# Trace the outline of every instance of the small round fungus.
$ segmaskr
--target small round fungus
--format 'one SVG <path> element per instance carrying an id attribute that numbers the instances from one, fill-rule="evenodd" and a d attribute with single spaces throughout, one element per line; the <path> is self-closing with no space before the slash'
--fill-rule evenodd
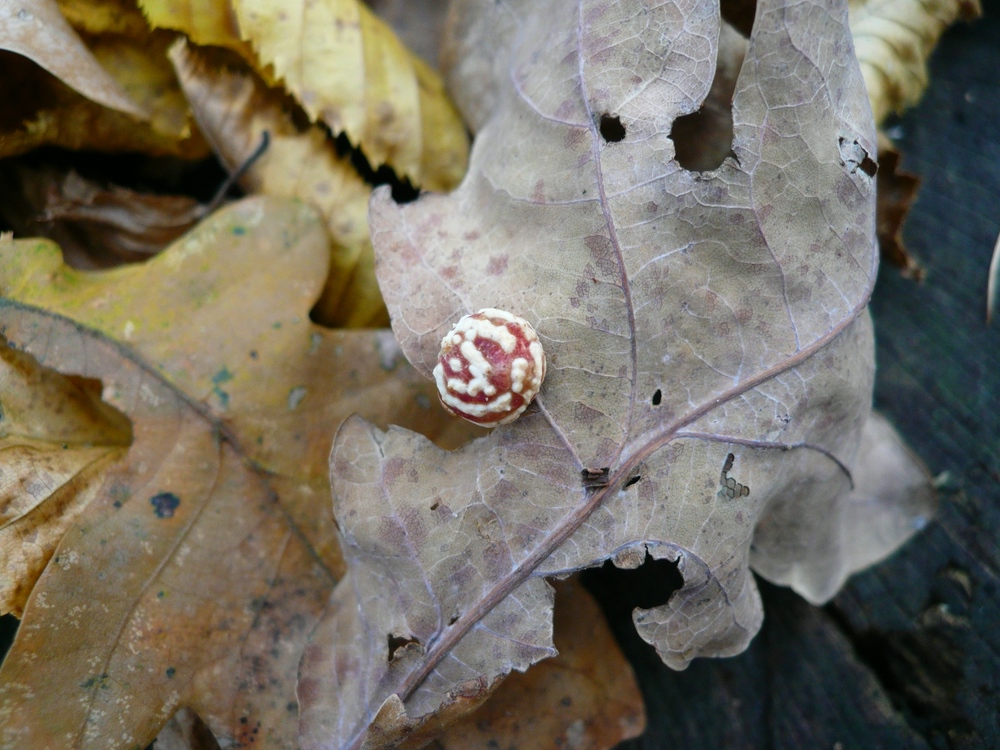
<path id="1" fill-rule="evenodd" d="M 510 313 L 495 309 L 483 309 L 476 313 L 462 317 L 443 339 L 437 365 L 433 370 L 441 402 L 448 411 L 475 423 L 488 427 L 508 423 L 520 416 L 537 394 L 545 376 L 545 356 L 536 333 L 527 321 Z"/>

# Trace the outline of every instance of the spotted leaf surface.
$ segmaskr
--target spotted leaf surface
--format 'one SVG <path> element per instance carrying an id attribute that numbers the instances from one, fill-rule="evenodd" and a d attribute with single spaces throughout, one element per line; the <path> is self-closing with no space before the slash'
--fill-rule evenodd
<path id="1" fill-rule="evenodd" d="M 356 418 L 340 428 L 331 458 L 334 504 L 350 574 L 334 596 L 359 598 L 329 614 L 299 679 L 308 747 L 370 747 L 397 740 L 478 687 L 550 654 L 551 594 L 544 579 L 612 559 L 621 567 L 636 567 L 647 556 L 676 560 L 685 584 L 666 603 L 634 613 L 636 627 L 671 667 L 682 669 L 695 657 L 739 654 L 759 628 L 763 614 L 750 566 L 818 601 L 829 598 L 850 572 L 888 552 L 909 536 L 929 509 L 931 492 L 913 460 L 899 451 L 879 471 L 895 479 L 888 495 L 864 486 L 859 440 L 873 431 L 892 446 L 897 440 L 871 423 L 872 333 L 866 305 L 875 278 L 874 207 L 875 137 L 871 114 L 849 36 L 846 3 L 762 1 L 734 90 L 732 155 L 712 172 L 691 172 L 676 162 L 673 121 L 698 109 L 712 86 L 720 36 L 719 6 L 697 0 L 658 2 L 469 2 L 454 18 L 452 81 L 478 93 L 470 120 L 478 127 L 469 175 L 455 192 L 397 206 L 385 190 L 375 192 L 370 209 L 377 270 L 397 337 L 411 363 L 430 376 L 442 335 L 464 314 L 489 306 L 521 316 L 535 328 L 547 354 L 547 377 L 534 406 L 516 421 L 457 451 L 447 453 L 406 429 L 379 430 Z M 323 640 L 322 632 L 352 633 L 350 653 Z M 329 691 L 303 691 L 302 675 L 324 674 Z M 864 554 L 849 540 L 864 537 Z"/>

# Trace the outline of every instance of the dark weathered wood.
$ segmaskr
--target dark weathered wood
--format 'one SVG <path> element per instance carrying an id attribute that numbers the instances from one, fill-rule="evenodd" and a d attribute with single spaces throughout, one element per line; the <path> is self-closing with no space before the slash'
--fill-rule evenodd
<path id="1" fill-rule="evenodd" d="M 648 703 L 648 734 L 622 748 L 939 748 L 1000 748 L 1000 320 L 988 329 L 984 323 L 987 270 L 1000 226 L 1000 2 L 989 2 L 983 20 L 948 31 L 932 61 L 932 84 L 921 105 L 894 124 L 904 168 L 920 174 L 924 185 L 903 233 L 908 246 L 928 272 L 921 285 L 884 266 L 871 304 L 878 338 L 878 375 L 875 400 L 934 474 L 944 473 L 940 511 L 935 522 L 889 561 L 853 578 L 831 605 L 814 609 L 789 592 L 762 584 L 766 618 L 763 630 L 744 655 L 730 660 L 696 662 L 686 673 L 674 673 L 662 666 L 652 650 L 636 638 L 627 617 L 628 585 L 604 572 L 589 575 L 640 678 Z"/>

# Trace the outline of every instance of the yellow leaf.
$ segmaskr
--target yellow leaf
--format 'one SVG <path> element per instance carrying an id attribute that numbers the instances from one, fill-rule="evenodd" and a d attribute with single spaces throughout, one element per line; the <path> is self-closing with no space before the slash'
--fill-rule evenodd
<path id="1" fill-rule="evenodd" d="M 152 28 L 161 28 L 181 31 L 197 44 L 225 47 L 245 54 L 249 52 L 246 45 L 241 41 L 237 24 L 230 3 L 225 0 L 139 0 L 140 5 Z"/>
<path id="2" fill-rule="evenodd" d="M 134 0 L 58 0 L 60 10 L 63 15 L 78 32 L 90 36 L 105 34 L 123 35 L 138 40 L 145 39 L 149 34 L 150 28 Z"/>
<path id="3" fill-rule="evenodd" d="M 959 18 L 968 20 L 981 14 L 980 0 L 852 0 L 849 4 L 849 22 L 856 52 L 871 101 L 876 124 L 881 123 L 888 114 L 900 111 L 918 102 L 928 83 L 927 61 L 942 32 Z"/>
<path id="4" fill-rule="evenodd" d="M 169 54 L 202 131 L 230 172 L 243 165 L 259 145 L 266 130 L 271 142 L 262 157 L 253 164 L 240 182 L 247 191 L 275 196 L 299 198 L 312 204 L 323 215 L 331 240 L 331 265 L 325 288 L 312 314 L 318 322 L 335 327 L 386 327 L 389 322 L 374 273 L 374 259 L 368 229 L 367 212 L 371 188 L 362 180 L 347 158 L 338 156 L 323 127 L 312 125 L 300 130 L 293 122 L 288 105 L 295 106 L 281 93 L 269 89 L 252 71 L 215 65 L 205 54 L 179 40 Z"/>
<path id="5" fill-rule="evenodd" d="M 129 745 L 147 745 L 180 703 L 192 707 L 226 743 L 291 746 L 296 733 L 294 684 L 299 655 L 342 565 L 335 539 L 327 473 L 332 434 L 345 416 L 354 412 L 425 429 L 452 445 L 466 433 L 432 405 L 433 387 L 406 365 L 389 331 L 330 331 L 309 323 L 308 312 L 321 287 L 329 254 L 325 232 L 316 214 L 300 202 L 252 197 L 216 213 L 157 257 L 143 264 L 86 273 L 67 268 L 50 241 L 2 239 L 0 252 L 0 322 L 7 338 L 42 367 L 102 381 L 104 399 L 132 421 L 134 438 L 127 455 L 93 474 L 94 484 L 29 597 L 19 635 L 0 673 L 0 742 L 34 748 L 69 744 L 103 746 L 112 734 Z M 67 482 L 74 469 L 71 465 L 53 480 Z M 51 493 L 76 491 L 67 484 Z"/>
<path id="6" fill-rule="evenodd" d="M 447 190 L 455 186 L 464 174 L 468 147 L 464 128 L 437 75 L 401 44 L 388 26 L 357 0 L 290 0 L 238 0 L 234 3 L 242 37 L 252 43 L 263 65 L 269 65 L 313 120 L 323 120 L 335 134 L 345 132 L 352 143 L 360 146 L 373 167 L 388 163 L 396 173 L 429 190 Z"/>
<path id="7" fill-rule="evenodd" d="M 102 36 L 93 40 L 91 48 L 95 56 L 107 70 L 112 71 L 117 81 L 128 94 L 150 113 L 150 122 L 155 131 L 178 142 L 188 144 L 184 155 L 190 158 L 207 155 L 207 147 L 193 126 L 188 104 L 175 78 L 166 54 L 173 39 L 171 34 L 155 33 L 138 42 L 122 36 Z"/>

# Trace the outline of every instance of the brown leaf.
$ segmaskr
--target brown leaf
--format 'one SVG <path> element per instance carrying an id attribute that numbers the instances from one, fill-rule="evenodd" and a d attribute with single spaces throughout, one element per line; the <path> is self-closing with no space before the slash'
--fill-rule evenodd
<path id="1" fill-rule="evenodd" d="M 120 459 L 133 439 L 130 422 L 100 400 L 100 382 L 65 376 L 40 367 L 32 357 L 3 345 L 0 349 L 0 392 L 2 396 L 2 421 L 0 425 L 0 453 L 4 470 L 0 478 L 0 590 L 0 613 L 21 615 L 32 586 L 49 561 L 52 551 L 99 489 L 108 467 Z M 69 556 L 61 564 L 70 565 L 73 561 Z"/>
<path id="2" fill-rule="evenodd" d="M 146 263 L 88 275 L 61 265 L 57 248 L 45 240 L 4 240 L 0 247 L 0 323 L 20 354 L 73 377 L 101 380 L 105 402 L 130 418 L 135 438 L 126 456 L 95 474 L 67 532 L 37 554 L 54 557 L 31 591 L 17 639 L 0 673 L 0 745 L 106 747 L 109 736 L 144 747 L 180 704 L 190 706 L 224 743 L 293 744 L 296 728 L 294 688 L 299 655 L 341 567 L 327 495 L 326 463 L 335 425 L 352 411 L 425 428 L 448 443 L 449 418 L 429 411 L 431 391 L 404 363 L 388 332 L 332 332 L 309 323 L 307 313 L 321 286 L 329 252 L 320 220 L 302 203 L 253 198 L 219 211 L 167 250 Z M 12 524 L 0 531 L 0 551 L 10 549 L 18 528 Z M 47 529 L 60 515 L 48 502 L 39 507 Z M 72 476 L 52 493 L 72 494 Z M 33 582 L 26 574 L 17 583 L 28 590 Z"/>
<path id="3" fill-rule="evenodd" d="M 517 673 L 510 675 L 483 706 L 452 725 L 432 746 L 440 750 L 462 750 L 491 747 L 543 750 L 553 747 L 569 747 L 590 750 L 612 748 L 622 741 L 639 736 L 646 726 L 643 702 L 630 666 L 621 653 L 597 605 L 577 580 L 555 582 L 556 602 L 554 621 L 554 643 L 560 653 L 523 674 Z"/>
<path id="4" fill-rule="evenodd" d="M 3 214 L 19 236 L 45 236 L 59 244 L 68 263 L 78 268 L 100 268 L 148 258 L 190 229 L 205 213 L 205 207 L 190 197 L 142 193 L 116 186 L 106 188 L 71 171 L 65 173 L 54 168 L 35 168 L 21 164 L 7 164 L 0 167 L 0 194 L 3 198 Z"/>
<path id="5" fill-rule="evenodd" d="M 485 43 L 450 45 L 466 54 L 452 72 L 476 92 L 476 140 L 469 174 L 458 191 L 396 206 L 384 189 L 374 193 L 370 214 L 379 278 L 402 350 L 419 371 L 430 376 L 443 336 L 460 316 L 489 306 L 510 311 L 533 324 L 547 352 L 548 374 L 535 408 L 485 437 L 449 454 L 404 429 L 378 430 L 353 417 L 340 427 L 331 456 L 335 511 L 350 572 L 333 593 L 343 601 L 357 592 L 357 607 L 328 609 L 300 668 L 305 676 L 322 670 L 312 656 L 331 648 L 341 652 L 336 671 L 325 670 L 327 690 L 301 693 L 303 747 L 381 747 L 380 716 L 411 727 L 451 705 L 457 695 L 551 655 L 551 590 L 544 579 L 611 559 L 626 568 L 647 556 L 676 561 L 685 584 L 664 604 L 634 613 L 636 628 L 678 670 L 697 656 L 739 654 L 759 627 L 763 613 L 750 565 L 817 602 L 829 599 L 850 573 L 902 543 L 929 513 L 933 498 L 925 475 L 898 451 L 881 471 L 910 490 L 908 503 L 862 501 L 866 488 L 851 478 L 873 454 L 858 450 L 869 415 L 873 374 L 871 326 L 866 307 L 875 277 L 875 132 L 860 71 L 851 55 L 846 3 L 762 1 L 733 101 L 733 153 L 718 170 L 698 173 L 680 167 L 670 135 L 675 118 L 696 111 L 708 95 L 716 68 L 720 23 L 716 7 L 692 0 L 650 7 L 618 2 L 492 4 L 482 0 L 453 25 Z M 312 717 L 324 717 L 325 739 L 316 742 Z M 856 534 L 874 545 L 862 554 L 849 540 Z"/>
<path id="6" fill-rule="evenodd" d="M 876 229 L 881 257 L 899 268 L 903 274 L 916 280 L 921 280 L 924 274 L 923 267 L 907 252 L 902 235 L 902 228 L 919 188 L 920 178 L 900 168 L 900 155 L 888 138 L 881 136 L 879 140 L 879 169 L 877 175 Z"/>

